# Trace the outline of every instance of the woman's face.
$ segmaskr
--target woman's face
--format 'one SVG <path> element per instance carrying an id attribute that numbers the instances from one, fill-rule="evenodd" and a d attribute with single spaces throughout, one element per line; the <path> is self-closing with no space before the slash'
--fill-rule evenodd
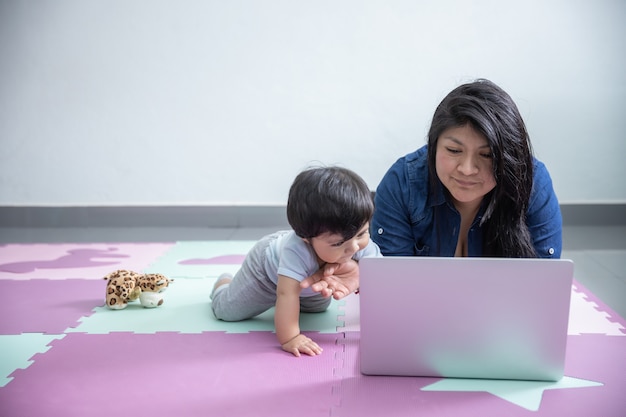
<path id="1" fill-rule="evenodd" d="M 438 138 L 436 152 L 436 170 L 438 177 L 451 194 L 457 208 L 467 207 L 476 208 L 487 193 L 494 189 L 496 183 L 493 173 L 493 165 L 491 152 L 486 138 L 468 124 L 461 127 L 456 127 L 445 130 Z"/>

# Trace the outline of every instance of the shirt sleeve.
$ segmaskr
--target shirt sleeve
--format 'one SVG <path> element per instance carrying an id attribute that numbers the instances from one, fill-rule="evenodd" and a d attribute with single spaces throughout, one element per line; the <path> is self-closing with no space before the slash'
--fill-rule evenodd
<path id="1" fill-rule="evenodd" d="M 293 235 L 280 251 L 280 256 L 277 273 L 281 275 L 289 277 L 301 282 L 305 278 L 311 275 L 319 269 L 317 261 L 308 245 L 295 235 Z"/>
<path id="2" fill-rule="evenodd" d="M 562 247 L 562 217 L 558 200 L 553 188 L 552 181 L 548 171 L 544 164 L 536 160 L 534 170 L 534 182 L 526 220 L 538 258 L 560 258 Z"/>
<path id="3" fill-rule="evenodd" d="M 412 233 L 412 228 L 410 212 L 408 202 L 410 192 L 407 177 L 404 171 L 405 164 L 404 159 L 400 159 L 388 170 L 377 188 L 375 198 L 375 209 L 372 221 L 371 236 L 374 241 L 379 247 L 384 256 L 415 256 L 415 242 Z"/>

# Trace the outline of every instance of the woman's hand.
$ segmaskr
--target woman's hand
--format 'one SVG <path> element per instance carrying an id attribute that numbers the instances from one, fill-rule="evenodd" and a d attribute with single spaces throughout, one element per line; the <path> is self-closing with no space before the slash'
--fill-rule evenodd
<path id="1" fill-rule="evenodd" d="M 314 291 L 320 293 L 325 297 L 333 296 L 334 299 L 338 300 L 358 290 L 359 286 L 359 269 L 358 264 L 355 260 L 351 260 L 341 264 L 327 264 L 313 275 L 304 279 L 300 284 L 302 288 L 310 288 Z"/>
<path id="2" fill-rule="evenodd" d="M 315 356 L 321 354 L 323 350 L 318 344 L 311 339 L 304 335 L 298 333 L 298 335 L 282 345 L 282 349 L 287 352 L 292 353 L 295 357 L 300 357 L 301 353 L 306 354 L 310 356 Z"/>

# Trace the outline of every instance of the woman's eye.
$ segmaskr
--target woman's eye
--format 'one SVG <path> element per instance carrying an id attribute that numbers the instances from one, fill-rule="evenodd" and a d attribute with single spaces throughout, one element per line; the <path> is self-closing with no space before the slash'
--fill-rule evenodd
<path id="1" fill-rule="evenodd" d="M 486 154 L 482 154 L 480 155 L 484 158 L 490 159 L 492 158 L 492 154 L 490 153 Z"/>
<path id="2" fill-rule="evenodd" d="M 450 148 L 446 148 L 446 149 L 449 153 L 456 154 L 460 153 L 461 151 L 457 149 Z"/>

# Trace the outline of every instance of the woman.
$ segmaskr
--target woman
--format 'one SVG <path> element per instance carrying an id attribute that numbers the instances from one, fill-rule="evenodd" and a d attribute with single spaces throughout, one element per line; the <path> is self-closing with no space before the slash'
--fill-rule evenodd
<path id="1" fill-rule="evenodd" d="M 399 159 L 388 171 L 377 188 L 375 200 L 376 207 L 372 223 L 372 237 L 385 256 L 470 256 L 559 258 L 562 245 L 562 220 L 558 201 L 553 189 L 550 176 L 544 164 L 534 158 L 527 130 L 517 107 L 509 95 L 491 81 L 481 79 L 459 86 L 446 96 L 435 111 L 429 132 L 427 145 Z"/>
<path id="2" fill-rule="evenodd" d="M 526 258 L 534 257 L 560 258 L 562 244 L 562 219 L 560 209 L 548 171 L 543 163 L 534 158 L 527 130 L 517 107 L 509 95 L 491 81 L 480 79 L 456 88 L 446 96 L 436 109 L 429 132 L 427 145 L 397 160 L 386 173 L 376 191 L 374 213 L 371 224 L 371 238 L 379 247 L 383 256 L 468 256 Z M 301 285 L 338 299 L 356 290 L 359 286 L 358 265 L 352 263 L 335 270 L 316 274 L 304 280 Z"/>

